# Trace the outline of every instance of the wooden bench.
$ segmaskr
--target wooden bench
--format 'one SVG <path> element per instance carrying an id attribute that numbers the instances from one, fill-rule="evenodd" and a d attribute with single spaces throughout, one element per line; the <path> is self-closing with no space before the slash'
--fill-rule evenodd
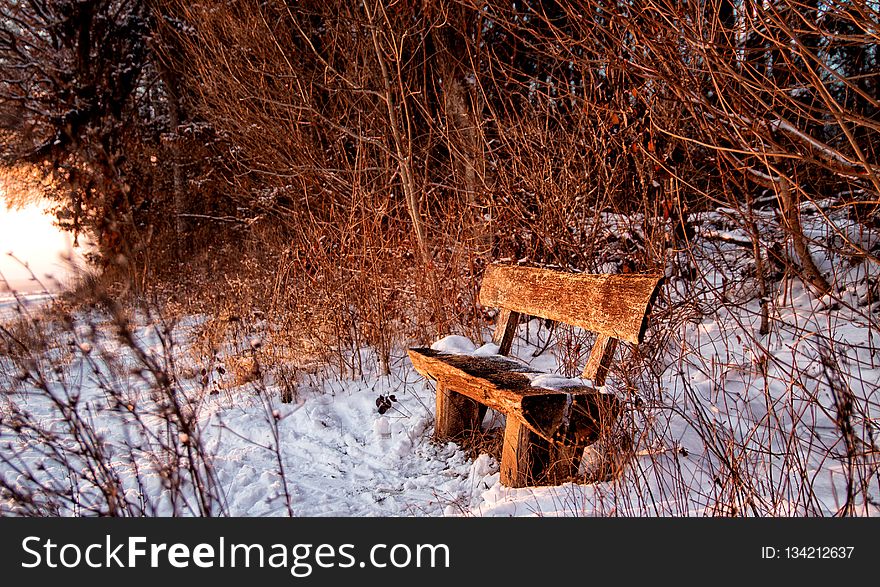
<path id="1" fill-rule="evenodd" d="M 479 295 L 480 304 L 501 310 L 492 341 L 499 346 L 498 355 L 480 356 L 439 352 L 428 348 L 412 348 L 407 351 L 416 371 L 436 382 L 435 438 L 439 440 L 458 440 L 479 430 L 488 406 L 506 415 L 501 464 L 501 483 L 513 487 L 557 483 L 575 476 L 584 448 L 598 439 L 600 433 L 618 417 L 622 404 L 615 395 L 596 390 L 604 384 L 618 340 L 639 345 L 645 333 L 648 313 L 659 288 L 661 277 L 652 275 L 589 275 L 518 266 L 493 264 L 485 271 Z M 540 387 L 531 382 L 540 373 L 521 362 L 508 357 L 521 316 L 533 316 L 570 324 L 598 334 L 582 375 L 591 385 Z"/>

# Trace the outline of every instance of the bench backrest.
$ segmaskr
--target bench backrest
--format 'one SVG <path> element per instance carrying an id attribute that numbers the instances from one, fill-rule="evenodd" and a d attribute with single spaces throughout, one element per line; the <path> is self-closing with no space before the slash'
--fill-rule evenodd
<path id="1" fill-rule="evenodd" d="M 636 344 L 641 343 L 647 324 L 646 315 L 658 291 L 661 276 L 628 274 L 614 275 L 579 274 L 537 268 L 492 264 L 485 270 L 480 292 L 480 301 L 483 306 L 500 308 L 520 313 L 554 320 Z"/>
<path id="2" fill-rule="evenodd" d="M 494 264 L 485 270 L 479 296 L 482 306 L 504 309 L 496 331 L 495 341 L 501 346 L 501 354 L 508 354 L 515 328 L 521 314 L 540 317 L 580 327 L 599 334 L 583 376 L 596 380 L 599 385 L 603 383 L 617 339 L 637 344 L 642 341 L 647 325 L 647 315 L 659 290 L 662 276 L 629 274 L 611 275 L 579 274 L 546 269 Z"/>

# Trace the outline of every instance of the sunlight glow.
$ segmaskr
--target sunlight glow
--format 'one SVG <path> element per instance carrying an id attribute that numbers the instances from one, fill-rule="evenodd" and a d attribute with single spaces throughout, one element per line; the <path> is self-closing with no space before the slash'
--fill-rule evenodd
<path id="1" fill-rule="evenodd" d="M 70 258 L 79 259 L 80 255 L 72 247 L 72 236 L 53 225 L 53 218 L 47 212 L 47 205 L 43 203 L 32 204 L 20 209 L 8 209 L 4 198 L 5 194 L 0 190 L 0 296 L 6 289 L 3 278 L 12 289 L 21 292 L 30 292 L 46 290 L 53 291 L 58 289 L 59 285 L 67 282 L 72 272 Z M 26 263 L 29 268 L 23 267 L 22 262 Z M 16 257 L 11 257 L 10 252 Z"/>

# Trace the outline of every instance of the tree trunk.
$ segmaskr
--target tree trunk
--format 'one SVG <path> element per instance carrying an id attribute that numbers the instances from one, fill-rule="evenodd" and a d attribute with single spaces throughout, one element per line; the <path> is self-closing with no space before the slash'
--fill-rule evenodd
<path id="1" fill-rule="evenodd" d="M 490 253 L 491 243 L 481 225 L 482 216 L 478 207 L 478 195 L 485 176 L 485 164 L 479 120 L 479 93 L 470 91 L 464 81 L 470 69 L 466 68 L 468 39 L 466 35 L 470 27 L 462 11 L 449 11 L 447 26 L 434 30 L 433 37 L 437 49 L 439 65 L 439 76 L 442 81 L 442 115 L 446 122 L 446 139 L 455 178 L 472 221 L 471 245 L 477 256 Z"/>
<path id="2" fill-rule="evenodd" d="M 420 254 L 426 265 L 430 263 L 430 255 L 421 218 L 420 199 L 417 189 L 412 163 L 412 137 L 408 126 L 403 129 L 403 125 L 408 123 L 409 115 L 407 97 L 403 89 L 403 81 L 399 74 L 392 80 L 398 84 L 400 104 L 403 114 L 402 118 L 398 116 L 396 103 L 394 98 L 395 90 L 392 84 L 391 72 L 388 66 L 388 60 L 380 44 L 375 15 L 369 1 L 363 3 L 370 26 L 372 43 L 376 58 L 380 68 L 383 84 L 383 100 L 386 106 L 394 153 L 398 164 L 404 195 Z M 392 39 L 392 62 L 399 65 L 401 56 L 396 54 L 397 48 L 397 39 Z M 384 9 L 381 3 L 377 3 L 378 10 L 384 14 Z"/>
<path id="3" fill-rule="evenodd" d="M 175 245 L 180 260 L 183 250 L 183 241 L 185 237 L 186 223 L 184 216 L 185 210 L 185 199 L 183 187 L 183 177 L 180 163 L 181 159 L 178 130 L 181 122 L 181 109 L 179 93 L 171 73 L 166 69 L 162 67 L 162 77 L 168 96 L 169 122 L 171 138 L 170 145 L 172 180 L 173 213 L 174 217 Z"/>
<path id="4" fill-rule="evenodd" d="M 808 248 L 808 240 L 804 234 L 800 219 L 800 212 L 797 199 L 792 196 L 790 182 L 784 177 L 780 176 L 776 181 L 779 196 L 782 206 L 787 230 L 792 239 L 792 243 L 801 265 L 801 275 L 808 284 L 812 286 L 819 296 L 823 296 L 829 292 L 831 287 L 818 268 Z"/>

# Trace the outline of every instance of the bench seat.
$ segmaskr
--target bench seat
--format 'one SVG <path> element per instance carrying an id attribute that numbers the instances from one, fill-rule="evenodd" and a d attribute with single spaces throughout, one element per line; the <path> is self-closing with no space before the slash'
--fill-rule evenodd
<path id="1" fill-rule="evenodd" d="M 591 386 L 578 385 L 550 388 L 533 385 L 534 376 L 545 375 L 520 361 L 500 355 L 480 356 L 452 354 L 426 348 L 410 348 L 409 356 L 416 370 L 423 375 L 438 382 L 444 393 L 454 392 L 483 405 L 518 419 L 532 432 L 549 443 L 565 446 L 584 446 L 596 440 L 602 427 L 615 419 L 620 413 L 620 400 L 614 395 L 602 392 Z"/>

